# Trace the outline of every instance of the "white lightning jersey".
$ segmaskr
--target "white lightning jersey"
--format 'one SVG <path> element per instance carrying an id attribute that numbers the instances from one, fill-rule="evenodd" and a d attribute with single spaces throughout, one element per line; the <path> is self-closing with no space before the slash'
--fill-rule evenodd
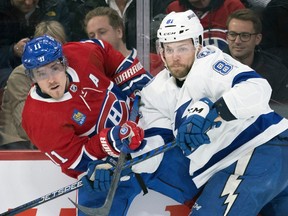
<path id="1" fill-rule="evenodd" d="M 222 97 L 231 113 L 238 119 L 230 121 L 223 120 L 220 127 L 211 129 L 208 133 L 211 143 L 202 145 L 189 155 L 190 163 L 190 173 L 196 186 L 200 187 L 215 173 L 230 165 L 237 160 L 256 147 L 265 143 L 288 128 L 288 121 L 284 119 L 272 111 L 268 104 L 271 94 L 271 88 L 266 80 L 262 78 L 251 68 L 242 64 L 213 46 L 208 46 L 203 48 L 196 58 L 194 63 L 182 87 L 181 88 L 176 85 L 175 78 L 170 75 L 169 71 L 165 69 L 159 73 L 151 83 L 142 90 L 142 99 L 143 105 L 140 109 L 143 116 L 140 120 L 139 124 L 146 130 L 159 132 L 162 129 L 168 129 L 173 130 L 175 136 L 177 133 L 177 129 L 188 113 L 188 108 L 197 101 L 204 97 L 208 97 L 213 103 Z M 147 161 L 147 162 L 133 168 L 136 172 L 154 172 L 163 157 L 159 156 Z M 149 142 L 146 146 L 146 151 L 152 149 L 163 142 L 153 140 L 153 143 Z"/>

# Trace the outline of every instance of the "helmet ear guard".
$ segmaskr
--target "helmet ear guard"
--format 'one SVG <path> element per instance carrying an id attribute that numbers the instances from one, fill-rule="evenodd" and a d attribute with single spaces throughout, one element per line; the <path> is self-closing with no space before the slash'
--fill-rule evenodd
<path id="1" fill-rule="evenodd" d="M 179 13 L 173 12 L 169 13 L 163 20 L 157 32 L 157 37 L 159 38 L 159 42 L 162 43 L 175 42 L 191 38 L 195 47 L 202 46 L 203 40 L 203 27 L 195 13 L 191 10 L 188 10 L 184 12 L 177 12 Z"/>

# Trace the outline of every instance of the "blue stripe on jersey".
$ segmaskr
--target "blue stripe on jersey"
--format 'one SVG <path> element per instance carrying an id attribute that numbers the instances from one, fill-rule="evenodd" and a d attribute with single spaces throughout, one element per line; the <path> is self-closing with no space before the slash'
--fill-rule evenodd
<path id="1" fill-rule="evenodd" d="M 195 176 L 197 176 L 212 166 L 217 163 L 222 159 L 241 146 L 246 144 L 249 141 L 258 135 L 262 133 L 268 128 L 272 125 L 279 123 L 283 118 L 277 114 L 273 112 L 266 114 L 264 114 L 258 117 L 256 121 L 239 134 L 229 146 L 215 154 L 208 162 L 205 166 L 194 173 Z"/>
<path id="2" fill-rule="evenodd" d="M 135 53 L 137 54 L 134 49 L 133 49 L 129 56 L 127 56 L 119 66 L 116 71 L 115 73 L 117 74 L 125 70 L 126 70 L 133 64 L 134 60 L 136 57 Z"/>
<path id="3" fill-rule="evenodd" d="M 152 137 L 158 135 L 160 135 L 164 141 L 166 143 L 170 142 L 175 139 L 174 138 L 173 131 L 168 129 L 160 128 L 154 128 L 156 127 L 145 130 L 145 137 Z"/>
<path id="4" fill-rule="evenodd" d="M 233 88 L 234 86 L 235 85 L 242 82 L 243 81 L 245 81 L 251 78 L 262 78 L 259 74 L 254 71 L 250 71 L 252 72 L 244 72 L 240 73 L 234 77 L 232 85 Z"/>
<path id="5" fill-rule="evenodd" d="M 78 171 L 83 172 L 87 171 L 88 165 L 88 163 L 92 161 L 92 159 L 84 152 L 83 152 L 80 162 L 73 170 L 74 170 Z"/>

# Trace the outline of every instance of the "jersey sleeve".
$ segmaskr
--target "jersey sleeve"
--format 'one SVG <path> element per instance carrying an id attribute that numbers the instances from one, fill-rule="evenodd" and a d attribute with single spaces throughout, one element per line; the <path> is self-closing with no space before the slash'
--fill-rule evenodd
<path id="1" fill-rule="evenodd" d="M 125 58 L 120 52 L 116 50 L 107 42 L 95 39 L 78 42 L 74 42 L 68 43 L 64 45 L 64 52 L 68 57 L 69 55 L 68 64 L 70 61 L 75 62 L 79 62 L 79 56 L 81 56 L 81 61 L 80 63 L 84 69 L 87 66 L 91 67 L 91 62 L 95 65 L 98 70 L 97 71 L 105 74 L 105 76 L 115 83 L 122 91 L 125 95 L 129 96 L 133 96 L 133 93 L 139 91 L 152 79 L 152 75 L 147 71 L 146 71 L 141 63 L 137 57 L 137 53 L 135 49 L 133 49 L 130 55 Z"/>
<path id="2" fill-rule="evenodd" d="M 141 91 L 141 104 L 140 108 L 141 117 L 138 124 L 141 127 L 145 130 L 145 141 L 147 142 L 145 146 L 141 151 L 131 154 L 133 158 L 134 157 L 142 154 L 152 150 L 163 145 L 166 143 L 171 142 L 174 138 L 171 122 L 169 115 L 169 107 L 171 107 L 171 104 L 167 104 L 165 99 L 165 88 L 157 89 L 162 80 L 156 77 L 152 82 Z M 156 171 L 160 164 L 164 154 L 160 154 L 148 160 L 137 165 L 132 167 L 133 171 L 137 173 L 151 173 Z"/>
<path id="3" fill-rule="evenodd" d="M 137 92 L 138 91 L 142 90 L 144 86 L 152 80 L 152 76 L 149 72 L 145 70 L 143 66 L 137 57 L 137 50 L 133 49 L 130 55 L 125 58 L 121 63 L 117 69 L 116 72 L 113 77 L 114 82 L 117 84 L 126 95 L 130 96 Z"/>
<path id="4" fill-rule="evenodd" d="M 39 150 L 45 153 L 56 165 L 61 166 L 62 172 L 72 177 L 76 178 L 78 174 L 86 171 L 88 163 L 92 160 L 102 159 L 108 155 L 102 151 L 98 134 L 96 134 L 91 138 L 88 136 L 78 134 L 71 124 L 63 122 L 63 113 L 49 110 L 45 110 L 45 106 L 39 106 L 35 108 L 37 102 L 32 103 L 28 95 L 22 115 L 22 125 L 32 143 L 36 145 Z"/>

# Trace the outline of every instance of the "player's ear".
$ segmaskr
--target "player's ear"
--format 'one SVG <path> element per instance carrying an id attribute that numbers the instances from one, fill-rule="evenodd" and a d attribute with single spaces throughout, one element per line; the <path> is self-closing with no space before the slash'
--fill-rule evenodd
<path id="1" fill-rule="evenodd" d="M 159 53 L 164 64 L 166 67 L 166 60 L 164 52 L 164 50 L 161 46 L 159 49 Z"/>

